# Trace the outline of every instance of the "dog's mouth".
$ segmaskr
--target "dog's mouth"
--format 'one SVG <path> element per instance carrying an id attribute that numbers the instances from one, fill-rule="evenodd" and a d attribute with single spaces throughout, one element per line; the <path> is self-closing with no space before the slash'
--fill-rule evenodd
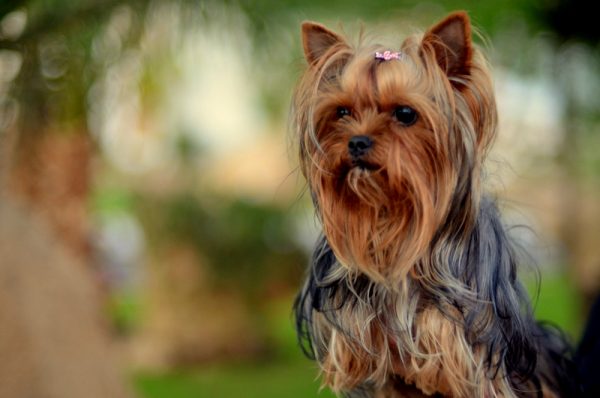
<path id="1" fill-rule="evenodd" d="M 356 169 L 360 171 L 363 171 L 368 173 L 379 170 L 381 167 L 375 164 L 361 160 L 353 160 L 351 164 L 350 170 Z"/>
<path id="2" fill-rule="evenodd" d="M 337 188 L 340 189 L 347 184 L 354 185 L 356 189 L 359 189 L 356 183 L 360 181 L 367 182 L 365 181 L 371 180 L 382 172 L 383 167 L 375 163 L 369 162 L 362 160 L 354 160 L 341 164 L 334 174 L 337 176 Z"/>

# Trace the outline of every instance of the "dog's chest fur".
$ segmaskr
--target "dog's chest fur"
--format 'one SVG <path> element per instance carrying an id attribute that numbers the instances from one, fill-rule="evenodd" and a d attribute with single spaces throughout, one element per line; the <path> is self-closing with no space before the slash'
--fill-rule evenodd
<path id="1" fill-rule="evenodd" d="M 312 279 L 313 299 L 312 303 L 318 311 L 312 314 L 312 333 L 318 360 L 321 364 L 325 383 L 335 391 L 355 391 L 358 397 L 364 390 L 372 388 L 376 397 L 419 397 L 439 394 L 450 397 L 493 396 L 495 392 L 504 391 L 512 397 L 510 385 L 505 378 L 487 375 L 483 347 L 478 348 L 469 343 L 463 328 L 458 320 L 461 315 L 450 306 L 446 308 L 446 314 L 430 303 L 423 306 L 423 300 L 408 293 L 386 291 L 374 286 L 368 288 L 360 277 L 337 281 L 333 284 L 320 284 L 317 279 Z M 336 264 L 331 252 L 324 256 L 322 252 L 315 264 L 315 278 L 319 273 L 326 279 L 328 270 L 335 272 Z"/>

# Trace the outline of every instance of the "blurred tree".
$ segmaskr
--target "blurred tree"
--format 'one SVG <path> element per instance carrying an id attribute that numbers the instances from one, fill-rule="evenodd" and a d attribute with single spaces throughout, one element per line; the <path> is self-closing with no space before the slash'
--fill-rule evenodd
<path id="1" fill-rule="evenodd" d="M 0 282 L 3 287 L 0 292 L 0 355 L 4 360 L 0 362 L 0 397 L 93 398 L 125 398 L 133 396 L 124 378 L 98 303 L 97 286 L 84 264 L 57 245 L 54 234 L 40 218 L 27 212 L 22 205 L 0 193 Z"/>
<path id="2" fill-rule="evenodd" d="M 53 225 L 65 244 L 74 252 L 82 256 L 89 256 L 89 221 L 87 217 L 87 203 L 90 187 L 90 164 L 93 146 L 88 131 L 86 96 L 97 74 L 102 72 L 91 60 L 92 42 L 119 1 L 105 0 L 78 2 L 58 0 L 32 0 L 26 1 L 3 2 L 0 11 L 1 30 L 0 35 L 0 58 L 12 57 L 18 59 L 18 73 L 12 79 L 1 101 L 4 106 L 17 104 L 16 121 L 4 120 L 4 144 L 10 148 L 2 148 L 6 154 L 1 171 L 5 176 L 0 181 L 5 185 L 7 172 L 10 187 Z M 139 31 L 132 29 L 132 35 Z"/>
<path id="3" fill-rule="evenodd" d="M 3 221 L 0 239 L 0 272 L 4 283 L 11 286 L 2 295 L 3 335 L 2 357 L 15 359 L 4 364 L 1 396 L 43 396 L 52 397 L 107 396 L 124 397 L 131 396 L 112 351 L 111 337 L 99 304 L 98 285 L 89 268 L 89 226 L 87 200 L 90 190 L 92 146 L 87 132 L 85 98 L 90 80 L 90 70 L 86 67 L 90 40 L 109 9 L 102 9 L 101 4 L 63 1 L 31 1 L 0 2 L 0 134 L 2 154 L 0 169 L 0 211 Z M 13 356 L 16 346 L 19 353 Z"/>

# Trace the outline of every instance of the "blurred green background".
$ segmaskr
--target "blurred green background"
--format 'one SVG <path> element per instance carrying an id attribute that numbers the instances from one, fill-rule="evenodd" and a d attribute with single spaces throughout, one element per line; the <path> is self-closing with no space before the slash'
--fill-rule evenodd
<path id="1" fill-rule="evenodd" d="M 287 113 L 293 86 L 304 66 L 299 39 L 299 23 L 309 18 L 356 36 L 362 25 L 400 44 L 404 36 L 424 29 L 455 9 L 466 9 L 481 35 L 476 41 L 488 54 L 494 69 L 500 116 L 500 137 L 490 158 L 488 186 L 500 196 L 508 223 L 532 226 L 514 231 L 541 271 L 541 286 L 536 285 L 535 272 L 523 271 L 538 317 L 558 323 L 577 342 L 589 304 L 600 286 L 599 240 L 600 232 L 600 93 L 599 33 L 583 1 L 542 0 L 464 1 L 283 1 L 0 0 L 0 282 L 9 287 L 0 296 L 0 356 L 20 359 L 0 362 L 0 396 L 97 397 L 332 397 L 328 390 L 319 391 L 318 366 L 301 356 L 292 326 L 291 305 L 318 230 L 286 131 Z"/>

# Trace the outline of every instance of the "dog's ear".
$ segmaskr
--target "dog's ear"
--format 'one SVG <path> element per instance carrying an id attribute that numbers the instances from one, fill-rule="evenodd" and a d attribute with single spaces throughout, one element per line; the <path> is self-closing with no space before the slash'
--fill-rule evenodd
<path id="1" fill-rule="evenodd" d="M 473 51 L 471 36 L 471 27 L 468 15 L 463 11 L 458 11 L 449 15 L 444 19 L 432 27 L 425 33 L 422 43 L 423 48 L 428 47 L 432 48 L 435 54 L 439 66 L 446 72 L 448 76 L 454 76 L 460 74 L 468 74 L 470 69 L 472 59 Z"/>
<path id="2" fill-rule="evenodd" d="M 314 22 L 306 21 L 302 23 L 302 38 L 305 57 L 309 64 L 316 62 L 319 59 L 333 46 L 344 41 L 342 37 L 328 29 L 324 26 Z"/>

